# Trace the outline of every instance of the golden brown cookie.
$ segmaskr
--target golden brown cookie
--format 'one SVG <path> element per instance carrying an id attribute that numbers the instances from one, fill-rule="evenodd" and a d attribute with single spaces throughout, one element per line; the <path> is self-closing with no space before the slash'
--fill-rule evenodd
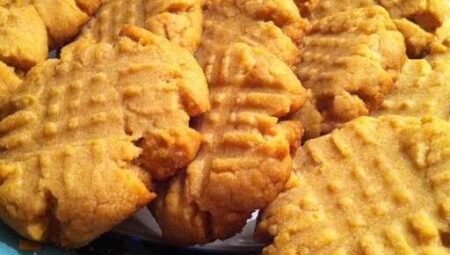
<path id="1" fill-rule="evenodd" d="M 312 28 L 311 33 L 305 36 L 301 62 L 297 65 L 297 73 L 304 86 L 311 91 L 310 104 L 314 106 L 314 114 L 320 113 L 323 118 L 315 118 L 319 123 L 309 120 L 306 126 L 307 137 L 313 137 L 321 133 L 328 132 L 337 125 L 368 113 L 376 108 L 382 103 L 384 95 L 391 89 L 397 74 L 400 70 L 406 57 L 403 37 L 397 30 L 388 13 L 380 7 L 367 7 L 338 13 L 314 22 Z M 304 120 L 311 114 L 304 109 L 293 118 Z M 320 126 L 320 132 L 316 129 Z"/>
<path id="2" fill-rule="evenodd" d="M 85 244 L 122 221 L 155 197 L 149 190 L 152 177 L 161 178 L 187 163 L 194 157 L 201 140 L 201 135 L 189 127 L 189 116 L 208 110 L 207 91 L 204 98 L 197 98 L 198 93 L 207 89 L 205 79 L 200 67 L 189 52 L 151 33 L 134 28 L 128 28 L 124 33 L 130 37 L 121 37 L 116 44 L 87 42 L 75 44 L 69 51 L 63 52 L 61 60 L 49 60 L 35 67 L 27 76 L 19 92 L 5 101 L 1 101 L 0 110 L 2 117 L 0 124 L 0 218 L 25 237 L 37 241 L 49 241 L 65 247 L 77 247 Z M 139 37 L 139 42 L 129 39 Z"/>
<path id="3" fill-rule="evenodd" d="M 125 24 L 138 26 L 144 28 L 164 37 L 177 44 L 193 52 L 196 50 L 200 42 L 203 22 L 202 17 L 201 0 L 117 0 L 106 2 L 97 13 L 92 21 L 84 29 L 82 33 L 82 37 L 90 37 L 102 42 L 115 42 L 119 37 L 119 32 Z"/>
<path id="4" fill-rule="evenodd" d="M 99 0 L 21 0 L 0 0 L 0 6 L 33 6 L 38 11 L 39 15 L 44 23 L 48 34 L 48 40 L 50 48 L 60 47 L 78 34 L 83 26 L 101 5 L 103 1 Z"/>
<path id="5" fill-rule="evenodd" d="M 376 115 L 395 114 L 407 116 L 423 117 L 428 115 L 440 117 L 450 121 L 450 53 L 437 56 L 432 56 L 428 59 L 416 60 L 409 60 L 405 65 L 392 91 L 388 94 L 379 110 L 374 113 Z"/>
<path id="6" fill-rule="evenodd" d="M 206 0 L 204 8 L 204 32 L 202 40 L 202 44 L 196 55 L 197 59 L 202 66 L 208 65 L 214 62 L 216 57 L 223 51 L 223 49 L 236 42 L 241 42 L 250 45 L 263 47 L 280 58 L 288 64 L 293 65 L 299 61 L 299 57 L 300 51 L 297 46 L 301 43 L 304 32 L 307 28 L 307 22 L 301 18 L 298 10 L 293 0 L 266 0 L 262 1 L 254 0 Z"/>
<path id="7" fill-rule="evenodd" d="M 446 14 L 445 8 L 446 0 L 321 0 L 316 3 L 316 0 L 298 0 L 300 6 L 310 5 L 309 18 L 318 19 L 343 11 L 353 9 L 378 5 L 384 7 L 394 19 L 403 18 L 409 19 L 427 31 L 432 32 L 442 25 Z"/>
<path id="8" fill-rule="evenodd" d="M 60 46 L 67 42 L 79 33 L 84 24 L 86 24 L 89 20 L 89 15 L 79 8 L 74 0 L 35 0 L 31 2 L 38 12 L 44 23 L 47 29 L 51 48 Z"/>
<path id="9" fill-rule="evenodd" d="M 204 135 L 204 144 L 196 158 L 188 167 L 185 173 L 178 175 L 167 185 L 158 191 L 158 197 L 153 211 L 161 227 L 164 239 L 168 242 L 181 245 L 209 242 L 218 239 L 226 239 L 240 231 L 253 211 L 266 205 L 281 191 L 291 172 L 291 156 L 299 142 L 302 130 L 300 123 L 293 121 L 284 121 L 280 122 L 280 118 L 297 109 L 303 104 L 306 96 L 301 84 L 287 65 L 263 48 L 250 46 L 243 43 L 237 43 L 228 47 L 220 56 L 216 56 L 214 66 L 207 66 L 212 109 L 198 120 L 197 129 Z"/>
<path id="10" fill-rule="evenodd" d="M 308 141 L 295 158 L 294 165 L 298 179 L 293 188 L 282 193 L 262 213 L 256 236 L 273 242 L 263 250 L 263 254 L 299 254 L 303 255 L 340 254 L 366 255 L 375 254 L 450 254 L 447 238 L 450 232 L 450 172 L 448 168 L 450 161 L 450 123 L 437 118 L 424 118 L 402 117 L 393 115 L 379 118 L 361 117 L 348 123 L 328 135 Z"/>
<path id="11" fill-rule="evenodd" d="M 22 81 L 21 80 L 16 74 L 13 69 L 4 64 L 4 63 L 0 62 L 0 98 L 6 96 L 8 96 L 17 89 L 20 85 Z"/>
<path id="12" fill-rule="evenodd" d="M 100 0 L 87 1 L 83 0 L 48 0 L 0 0 L 0 60 L 11 66 L 27 71 L 35 65 L 43 61 L 47 58 L 49 49 L 61 46 L 78 34 L 82 27 L 89 19 L 89 15 L 93 13 L 101 4 Z"/>
<path id="13" fill-rule="evenodd" d="M 301 0 L 296 2 L 300 8 L 307 9 L 304 14 L 311 19 L 315 20 L 344 11 L 366 7 L 380 6 L 385 8 L 390 13 L 390 17 L 394 19 L 399 30 L 405 37 L 408 54 L 411 58 L 420 58 L 430 51 L 431 42 L 435 39 L 433 33 L 444 24 L 446 13 L 449 13 L 449 3 L 445 0 L 322 0 L 317 2 L 316 0 Z"/>
<path id="14" fill-rule="evenodd" d="M 38 63 L 43 61 L 47 58 L 48 50 L 46 29 L 37 11 L 31 6 L 10 7 L 6 8 L 0 6 L 0 60 L 11 66 L 13 66 L 25 70 L 27 70 Z"/>

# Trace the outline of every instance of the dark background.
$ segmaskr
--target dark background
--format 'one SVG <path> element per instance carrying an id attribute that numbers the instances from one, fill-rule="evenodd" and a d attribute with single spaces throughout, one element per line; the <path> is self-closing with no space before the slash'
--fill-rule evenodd
<path id="1" fill-rule="evenodd" d="M 165 246 L 144 241 L 137 238 L 134 238 L 113 233 L 109 233 L 96 240 L 86 247 L 77 250 L 77 254 L 82 255 L 195 255 L 204 255 L 209 254 L 216 255 L 242 255 L 258 255 L 260 252 L 250 253 L 232 253 L 205 251 L 201 251 L 197 249 L 191 249 L 169 246 Z"/>

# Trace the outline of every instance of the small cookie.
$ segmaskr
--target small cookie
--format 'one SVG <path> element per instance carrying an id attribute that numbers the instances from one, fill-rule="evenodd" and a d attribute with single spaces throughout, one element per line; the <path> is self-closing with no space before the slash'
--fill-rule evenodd
<path id="1" fill-rule="evenodd" d="M 201 135 L 189 127 L 189 115 L 196 115 L 208 109 L 209 105 L 206 82 L 200 67 L 189 52 L 149 32 L 130 27 L 123 32 L 129 37 L 122 37 L 114 44 L 87 42 L 74 44 L 70 50 L 62 53 L 62 60 L 49 60 L 33 68 L 27 76 L 20 90 L 7 100 L 1 101 L 0 142 L 0 218 L 25 237 L 37 241 L 49 241 L 65 247 L 80 247 L 127 218 L 155 197 L 149 190 L 152 177 L 158 178 L 172 174 L 195 156 L 201 141 Z M 139 42 L 129 39 L 139 37 Z M 196 98 L 203 94 L 205 98 Z"/>
<path id="2" fill-rule="evenodd" d="M 432 32 L 442 25 L 446 14 L 445 8 L 446 0 L 320 0 L 317 4 L 315 0 L 301 0 L 303 1 L 298 1 L 300 6 L 306 5 L 311 6 L 309 12 L 310 13 L 309 18 L 314 19 L 320 19 L 327 16 L 335 14 L 342 11 L 378 5 L 384 7 L 390 14 L 393 19 L 405 18 L 412 21 L 428 32 Z"/>
<path id="3" fill-rule="evenodd" d="M 273 242 L 263 250 L 263 254 L 300 254 L 304 255 L 353 254 L 357 255 L 378 254 L 449 254 L 450 250 L 444 238 L 450 233 L 450 172 L 448 168 L 450 161 L 450 123 L 437 118 L 418 118 L 397 116 L 393 115 L 379 118 L 361 117 L 348 123 L 328 135 L 307 141 L 302 149 L 295 158 L 294 167 L 298 179 L 292 188 L 282 193 L 262 212 L 256 233 L 258 238 Z"/>
<path id="4" fill-rule="evenodd" d="M 206 0 L 204 8 L 204 32 L 202 40 L 202 44 L 196 55 L 197 60 L 204 66 L 214 62 L 216 57 L 225 48 L 234 43 L 239 42 L 245 43 L 249 45 L 263 47 L 290 65 L 296 64 L 299 60 L 300 49 L 297 46 L 301 43 L 304 32 L 308 27 L 306 21 L 302 19 L 296 6 L 293 0 L 267 0 L 263 1 L 249 0 Z"/>
<path id="5" fill-rule="evenodd" d="M 31 2 L 37 10 L 45 25 L 48 33 L 50 46 L 53 48 L 60 46 L 67 42 L 79 33 L 84 24 L 86 24 L 89 20 L 89 15 L 79 8 L 74 0 L 35 0 Z M 90 8 L 89 11 L 93 11 Z"/>
<path id="6" fill-rule="evenodd" d="M 42 62 L 47 58 L 48 52 L 48 46 L 47 35 L 45 26 L 35 8 L 31 6 L 26 6 L 3 8 L 5 7 L 0 6 L 0 60 L 9 65 L 20 69 L 27 70 L 38 63 Z"/>
<path id="7" fill-rule="evenodd" d="M 89 15 L 93 13 L 101 4 L 100 0 L 87 1 L 83 0 L 49 0 L 4 0 L 0 2 L 0 60 L 11 66 L 27 71 L 32 67 L 37 64 L 44 61 L 48 56 L 48 49 L 59 47 L 78 34 L 82 27 L 89 19 Z"/>
<path id="8" fill-rule="evenodd" d="M 316 0 L 305 0 L 298 3 L 301 8 L 309 7 L 305 15 L 311 19 L 315 20 L 344 11 L 366 7 L 380 6 L 385 8 L 389 12 L 391 17 L 394 19 L 399 30 L 405 36 L 408 55 L 412 58 L 420 58 L 430 51 L 431 42 L 435 39 L 433 33 L 443 25 L 449 5 L 445 0 L 402 0 L 398 1 L 388 0 L 322 0 L 316 3 Z"/>
<path id="9" fill-rule="evenodd" d="M 202 19 L 201 0 L 117 0 L 106 2 L 100 9 L 95 16 L 84 29 L 82 33 L 82 37 L 90 37 L 100 42 L 115 42 L 119 37 L 119 33 L 125 24 L 138 26 L 144 28 L 164 37 L 177 44 L 193 52 L 196 50 L 200 42 L 203 24 Z"/>
<path id="10" fill-rule="evenodd" d="M 197 129 L 204 135 L 204 144 L 196 158 L 188 167 L 185 173 L 178 175 L 166 186 L 157 191 L 158 197 L 152 209 L 161 228 L 165 240 L 173 244 L 184 245 L 209 242 L 218 239 L 226 239 L 239 232 L 245 224 L 252 212 L 267 205 L 283 188 L 290 175 L 291 167 L 291 156 L 299 142 L 302 130 L 300 123 L 293 121 L 279 121 L 282 117 L 299 108 L 304 102 L 306 95 L 300 83 L 287 65 L 263 48 L 250 46 L 243 43 L 237 43 L 228 47 L 221 56 L 217 56 L 214 65 L 206 68 L 210 71 L 209 84 L 212 109 L 197 121 Z"/>
<path id="11" fill-rule="evenodd" d="M 305 126 L 308 138 L 315 134 L 328 132 L 337 125 L 353 119 L 360 116 L 368 114 L 382 103 L 384 95 L 391 89 L 397 74 L 400 70 L 406 58 L 404 41 L 402 36 L 397 30 L 388 13 L 382 7 L 367 7 L 338 13 L 314 22 L 312 28 L 311 33 L 305 36 L 301 62 L 297 65 L 297 73 L 304 86 L 311 91 L 311 104 L 315 106 L 314 112 L 320 112 L 322 118 L 316 118 L 323 123 L 310 123 L 309 126 Z M 299 119 L 305 119 L 305 109 L 293 118 Z M 323 127 L 320 132 L 311 131 L 319 125 Z"/>

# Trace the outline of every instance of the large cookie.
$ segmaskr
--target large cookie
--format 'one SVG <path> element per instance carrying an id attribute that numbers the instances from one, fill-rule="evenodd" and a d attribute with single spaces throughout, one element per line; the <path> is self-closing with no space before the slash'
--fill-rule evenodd
<path id="1" fill-rule="evenodd" d="M 195 56 L 202 66 L 209 65 L 215 61 L 215 58 L 223 52 L 223 49 L 236 42 L 241 42 L 250 45 L 263 47 L 280 58 L 288 64 L 293 65 L 299 61 L 299 57 L 300 51 L 298 47 L 302 40 L 304 32 L 307 28 L 307 22 L 302 19 L 296 6 L 293 0 L 266 0 L 262 1 L 252 0 L 206 0 L 204 8 L 204 32 L 201 46 Z"/>
<path id="2" fill-rule="evenodd" d="M 450 161 L 450 123 L 437 118 L 423 118 L 392 116 L 377 118 L 361 117 L 346 124 L 341 128 L 328 135 L 308 141 L 296 157 L 294 164 L 298 179 L 293 187 L 279 195 L 263 212 L 257 230 L 257 235 L 274 241 L 265 248 L 263 254 L 299 254 L 303 255 L 340 254 L 450 254 L 448 239 L 450 232 L 450 172 L 448 168 Z"/>
<path id="3" fill-rule="evenodd" d="M 168 39 L 173 42 L 193 52 L 198 48 L 201 38 L 203 22 L 201 4 L 202 0 L 116 0 L 106 2 L 82 32 L 82 36 L 94 38 L 95 40 L 103 42 L 115 42 L 119 37 L 119 32 L 125 24 L 138 26 L 149 30 Z"/>
<path id="4" fill-rule="evenodd" d="M 122 221 L 153 199 L 155 195 L 149 191 L 151 177 L 162 178 L 188 163 L 195 155 L 201 140 L 200 134 L 189 128 L 189 115 L 196 115 L 209 108 L 206 83 L 202 71 L 189 52 L 153 34 L 134 28 L 128 28 L 123 32 L 129 36 L 120 38 L 116 44 L 87 42 L 74 44 L 72 49 L 62 53 L 62 60 L 49 60 L 35 67 L 27 76 L 19 92 L 5 101 L 1 101 L 0 112 L 2 119 L 0 123 L 0 218 L 25 237 L 39 241 L 50 241 L 65 247 L 77 247 L 85 244 Z"/>
<path id="5" fill-rule="evenodd" d="M 368 7 L 338 13 L 314 22 L 311 33 L 305 36 L 301 62 L 297 65 L 297 73 L 305 88 L 311 89 L 310 110 L 303 109 L 294 117 L 304 122 L 308 137 L 315 137 L 334 128 L 338 124 L 351 120 L 359 116 L 364 115 L 375 109 L 382 103 L 384 95 L 390 90 L 406 58 L 404 41 L 402 36 L 397 30 L 388 13 L 380 7 Z M 320 118 L 311 119 L 312 114 L 320 114 Z"/>
<path id="6" fill-rule="evenodd" d="M 188 167 L 185 173 L 178 175 L 167 185 L 158 190 L 158 198 L 153 210 L 162 230 L 164 238 L 167 242 L 184 245 L 198 243 L 205 243 L 218 239 L 225 239 L 240 231 L 253 211 L 266 205 L 281 191 L 291 172 L 291 156 L 301 136 L 301 124 L 293 121 L 280 122 L 280 118 L 300 107 L 305 99 L 305 92 L 300 83 L 287 65 L 263 48 L 250 46 L 243 43 L 237 43 L 228 47 L 221 56 L 217 56 L 213 66 L 207 67 L 212 109 L 197 121 L 197 129 L 204 135 L 204 144 L 196 158 Z"/>

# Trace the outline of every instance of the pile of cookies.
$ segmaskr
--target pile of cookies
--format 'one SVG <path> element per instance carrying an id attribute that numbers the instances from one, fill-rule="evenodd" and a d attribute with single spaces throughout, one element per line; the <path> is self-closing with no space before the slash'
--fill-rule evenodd
<path id="1" fill-rule="evenodd" d="M 83 246 L 125 220 L 142 207 L 148 206 L 160 225 L 165 242 L 177 245 L 204 244 L 238 234 L 253 211 L 261 209 L 254 239 L 268 243 L 262 254 L 450 254 L 450 48 L 450 1 L 441 0 L 104 0 L 0 0 L 0 218 L 25 238 L 71 248 Z M 58 59 L 48 59 L 48 51 L 58 49 Z"/>

